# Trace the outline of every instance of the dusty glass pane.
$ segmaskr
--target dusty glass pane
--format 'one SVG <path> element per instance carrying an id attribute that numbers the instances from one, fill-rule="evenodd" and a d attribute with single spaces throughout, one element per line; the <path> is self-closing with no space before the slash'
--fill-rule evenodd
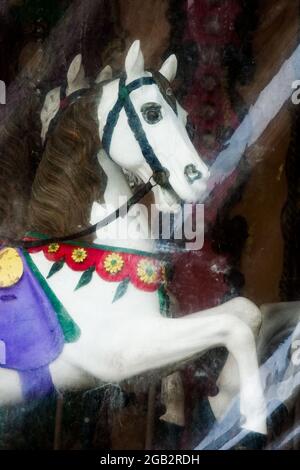
<path id="1" fill-rule="evenodd" d="M 300 96 L 299 1 L 163 0 L 51 0 L 2 0 L 0 7 L 0 372 L 0 449 L 108 449 L 112 450 L 299 449 L 298 417 L 300 276 L 299 271 L 299 110 Z"/>

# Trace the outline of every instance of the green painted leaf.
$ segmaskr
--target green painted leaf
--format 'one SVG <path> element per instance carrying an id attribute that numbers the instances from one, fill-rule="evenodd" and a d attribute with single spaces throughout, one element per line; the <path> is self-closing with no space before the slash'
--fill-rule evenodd
<path id="1" fill-rule="evenodd" d="M 125 295 L 126 292 L 130 281 L 130 278 L 125 278 L 124 280 L 120 282 L 116 290 L 112 303 L 116 302 L 118 300 Z"/>
<path id="2" fill-rule="evenodd" d="M 75 286 L 75 291 L 82 287 L 86 285 L 91 281 L 95 268 L 93 265 L 92 267 L 85 271 L 80 278 L 78 283 L 76 287 Z"/>
<path id="3" fill-rule="evenodd" d="M 56 296 L 45 279 L 40 272 L 28 253 L 23 249 L 23 254 L 29 267 L 34 275 L 38 281 L 45 294 L 48 298 L 51 304 L 57 315 L 58 320 L 62 328 L 65 340 L 66 343 L 74 342 L 78 340 L 81 334 L 80 328 L 78 326 L 74 321 L 58 298 Z"/>
<path id="4" fill-rule="evenodd" d="M 61 270 L 64 265 L 65 261 L 63 258 L 62 260 L 55 262 L 52 266 L 47 276 L 47 280 L 48 279 L 56 273 Z"/>
<path id="5" fill-rule="evenodd" d="M 160 310 L 161 315 L 168 317 L 170 312 L 170 302 L 168 294 L 164 286 L 162 284 L 158 290 L 158 294 Z"/>

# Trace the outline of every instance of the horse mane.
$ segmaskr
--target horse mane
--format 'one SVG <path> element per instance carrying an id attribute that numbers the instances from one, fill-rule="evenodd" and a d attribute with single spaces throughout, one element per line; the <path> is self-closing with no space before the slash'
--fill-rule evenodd
<path id="1" fill-rule="evenodd" d="M 44 153 L 33 183 L 29 212 L 30 222 L 30 230 L 53 236 L 63 236 L 88 226 L 91 209 L 93 202 L 102 200 L 107 178 L 97 159 L 97 154 L 101 146 L 97 115 L 97 108 L 102 92 L 102 83 L 87 91 L 83 96 L 68 107 L 63 113 L 53 131 L 48 137 Z"/>
<path id="2" fill-rule="evenodd" d="M 30 96 L 26 101 L 26 103 L 14 113 L 1 125 L 0 134 L 0 235 L 5 236 L 10 236 L 14 238 L 23 236 L 27 228 L 28 216 L 28 207 L 30 199 L 31 188 L 34 177 L 41 155 L 40 124 L 39 116 L 40 100 L 37 96 Z"/>

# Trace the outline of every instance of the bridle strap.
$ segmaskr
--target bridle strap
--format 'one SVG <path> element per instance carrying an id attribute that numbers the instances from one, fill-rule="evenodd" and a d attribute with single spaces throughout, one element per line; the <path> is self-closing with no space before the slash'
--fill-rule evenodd
<path id="1" fill-rule="evenodd" d="M 120 78 L 119 85 L 119 92 L 117 101 L 111 111 L 109 112 L 103 132 L 102 143 L 104 149 L 109 156 L 110 154 L 110 148 L 113 132 L 119 118 L 121 110 L 125 107 L 125 103 L 128 99 L 131 92 L 145 85 L 152 85 L 156 83 L 152 77 L 143 77 L 136 80 L 132 82 L 126 86 L 126 75 L 122 74 Z"/>
<path id="2" fill-rule="evenodd" d="M 131 92 L 143 86 L 157 84 L 156 80 L 152 77 L 142 77 L 126 85 L 126 74 L 122 74 L 120 78 L 118 99 L 113 108 L 109 113 L 103 130 L 102 145 L 108 156 L 110 156 L 110 149 L 113 132 L 116 126 L 122 109 L 125 111 L 129 125 L 132 131 L 146 161 L 152 170 L 154 179 L 162 186 L 168 186 L 168 178 L 167 171 L 161 164 L 148 140 L 138 115 L 130 99 Z M 172 106 L 173 111 L 177 114 L 177 110 Z M 170 101 L 165 98 L 169 105 Z"/>
<path id="3" fill-rule="evenodd" d="M 144 157 L 146 161 L 149 165 L 153 172 L 153 174 L 166 171 L 165 170 L 156 156 L 147 138 L 137 113 L 129 97 L 124 100 L 124 109 L 126 113 L 128 120 L 129 125 L 133 134 L 134 134 L 135 138 L 139 144 L 141 150 Z"/>

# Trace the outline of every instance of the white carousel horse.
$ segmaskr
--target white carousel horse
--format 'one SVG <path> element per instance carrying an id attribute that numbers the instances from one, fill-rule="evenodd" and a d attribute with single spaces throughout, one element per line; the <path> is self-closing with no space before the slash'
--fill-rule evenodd
<path id="1" fill-rule="evenodd" d="M 42 142 L 44 142 L 51 122 L 57 114 L 60 108 L 61 94 L 61 87 L 56 87 L 47 92 L 40 115 L 42 125 L 41 136 Z M 75 56 L 70 65 L 67 74 L 67 85 L 65 93 L 67 97 L 79 90 L 89 88 L 89 82 L 86 76 L 82 61 L 82 55 L 80 54 Z M 101 82 L 112 78 L 112 70 L 109 65 L 104 68 L 100 72 L 96 78 L 94 83 L 101 83 Z"/>
<path id="2" fill-rule="evenodd" d="M 112 304 L 115 285 L 95 277 L 88 285 L 74 293 L 74 288 L 81 275 L 65 266 L 47 282 L 82 331 L 78 342 L 65 344 L 62 354 L 50 366 L 52 380 L 58 390 L 79 387 L 94 386 L 97 381 L 118 382 L 149 371 L 163 369 L 188 360 L 210 349 L 220 346 L 226 346 L 232 358 L 224 369 L 223 374 L 235 364 L 239 371 L 241 427 L 262 434 L 266 433 L 265 403 L 260 379 L 253 331 L 260 325 L 261 311 L 250 301 L 243 298 L 236 298 L 222 305 L 177 319 L 162 317 L 160 312 L 156 293 L 146 293 L 129 284 L 127 294 Z M 177 104 L 177 116 L 165 99 L 155 83 L 145 85 L 142 84 L 130 93 L 131 102 L 160 165 L 168 170 L 172 190 L 157 185 L 153 190 L 155 201 L 161 211 L 169 213 L 176 210 L 178 197 L 185 201 L 196 203 L 205 190 L 209 172 L 194 148 L 186 131 L 186 112 Z M 104 151 L 99 152 L 98 159 L 107 176 L 108 182 L 104 197 L 106 203 L 113 207 L 118 207 L 119 195 L 128 197 L 132 195 L 121 168 L 132 172 L 146 183 L 152 175 L 153 171 L 131 129 L 123 108 L 113 129 L 110 146 L 110 159 Z M 134 231 L 148 223 L 143 212 L 135 216 L 130 238 L 113 241 L 110 235 L 111 225 L 105 232 L 97 231 L 96 243 L 128 248 L 134 247 L 149 252 L 155 251 L 154 242 L 150 239 L 134 241 Z M 119 98 L 119 78 L 104 84 L 101 98 L 98 105 L 99 131 L 102 140 L 107 117 Z M 0 369 L 0 405 L 22 401 L 22 393 L 18 374 L 11 370 Z M 131 47 L 127 55 L 125 65 L 127 85 L 138 79 L 151 78 L 151 73 L 144 70 L 144 61 L 138 40 Z M 175 77 L 177 68 L 177 58 L 173 54 L 162 65 L 160 72 L 170 83 Z M 48 274 L 51 264 L 42 253 L 35 253 L 30 256 L 44 277 Z M 98 220 L 104 209 L 95 202 L 90 221 Z M 130 218 L 131 209 L 126 217 Z"/>

